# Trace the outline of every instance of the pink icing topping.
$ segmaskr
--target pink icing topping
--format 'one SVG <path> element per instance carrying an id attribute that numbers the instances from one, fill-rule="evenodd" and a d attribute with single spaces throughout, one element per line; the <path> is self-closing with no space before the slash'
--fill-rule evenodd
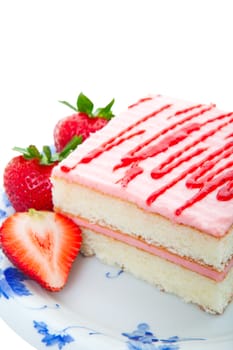
<path id="1" fill-rule="evenodd" d="M 148 211 L 160 214 L 172 220 L 198 229 L 217 237 L 225 235 L 231 227 L 233 222 L 233 138 L 232 134 L 233 120 L 233 113 L 226 113 L 218 109 L 213 105 L 192 104 L 187 102 L 157 95 L 146 98 L 130 106 L 128 110 L 112 120 L 105 128 L 94 134 L 64 161 L 54 169 L 54 175 L 72 181 L 89 186 L 100 191 L 129 201 Z"/>

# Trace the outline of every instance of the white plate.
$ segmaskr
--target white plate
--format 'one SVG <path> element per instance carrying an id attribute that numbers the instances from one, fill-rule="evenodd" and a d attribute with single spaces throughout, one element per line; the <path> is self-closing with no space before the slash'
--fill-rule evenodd
<path id="1" fill-rule="evenodd" d="M 34 282 L 26 279 L 7 259 L 0 250 L 0 315 L 20 336 L 26 340 L 38 350 L 98 350 L 154 350 L 215 349 L 233 350 L 233 304 L 229 306 L 223 316 L 215 316 L 207 314 L 194 305 L 186 304 L 177 297 L 160 292 L 155 288 L 115 268 L 109 267 L 99 262 L 95 257 L 87 258 L 79 256 L 74 264 L 67 284 L 61 292 L 55 293 L 46 292 Z M 0 217 L 1 221 L 13 211 L 2 191 L 0 197 Z"/>

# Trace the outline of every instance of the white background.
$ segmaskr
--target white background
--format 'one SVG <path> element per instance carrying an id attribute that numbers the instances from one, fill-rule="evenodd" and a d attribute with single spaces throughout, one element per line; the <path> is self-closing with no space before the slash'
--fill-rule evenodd
<path id="1" fill-rule="evenodd" d="M 205 103 L 214 102 L 221 108 L 233 111 L 233 91 L 232 87 L 233 77 L 233 30 L 232 1 L 222 0 L 217 1 L 205 0 L 186 1 L 178 0 L 119 0 L 115 1 L 93 0 L 74 1 L 68 0 L 60 1 L 40 0 L 0 0 L 0 149 L 1 153 L 0 171 L 14 153 L 10 150 L 14 146 L 26 146 L 31 143 L 39 145 L 53 143 L 53 126 L 58 119 L 70 113 L 68 109 L 57 102 L 60 98 L 75 103 L 77 95 L 82 91 L 92 99 L 97 107 L 102 106 L 110 101 L 113 96 L 116 100 L 115 113 L 139 98 L 150 93 L 159 93 Z M 9 349 L 27 350 L 32 348 L 12 332 L 5 328 L 4 322 L 0 320 L 0 348 Z"/>

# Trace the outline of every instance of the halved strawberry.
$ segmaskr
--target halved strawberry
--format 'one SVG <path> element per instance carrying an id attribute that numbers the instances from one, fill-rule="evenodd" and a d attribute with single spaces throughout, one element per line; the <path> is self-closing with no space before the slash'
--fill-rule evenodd
<path id="1" fill-rule="evenodd" d="M 26 275 L 38 282 L 43 287 L 51 291 L 59 291 L 66 283 L 72 264 L 80 250 L 82 238 L 80 229 L 71 219 L 67 218 L 60 214 L 48 211 L 38 211 L 31 209 L 27 212 L 22 212 L 16 213 L 5 220 L 0 229 L 0 245 L 2 249 L 11 262 L 22 271 Z"/>

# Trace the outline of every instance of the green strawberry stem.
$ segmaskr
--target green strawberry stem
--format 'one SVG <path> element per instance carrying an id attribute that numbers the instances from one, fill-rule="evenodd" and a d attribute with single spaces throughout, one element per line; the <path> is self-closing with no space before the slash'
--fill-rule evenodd
<path id="1" fill-rule="evenodd" d="M 113 98 L 106 106 L 102 108 L 98 108 L 94 111 L 93 112 L 94 106 L 94 105 L 92 101 L 86 96 L 81 92 L 77 98 L 76 107 L 70 104 L 69 102 L 65 101 L 58 101 L 61 103 L 69 107 L 75 111 L 87 114 L 90 118 L 94 117 L 98 117 L 103 118 L 107 120 L 110 120 L 114 115 L 111 109 L 115 101 Z"/>
<path id="2" fill-rule="evenodd" d="M 14 147 L 13 150 L 20 152 L 24 157 L 24 158 L 29 160 L 32 159 L 38 159 L 40 164 L 43 165 L 50 165 L 54 163 L 59 162 L 66 158 L 73 150 L 77 148 L 78 145 L 82 143 L 82 136 L 77 136 L 75 135 L 71 140 L 63 149 L 60 153 L 52 153 L 50 147 L 46 145 L 47 146 L 43 146 L 43 151 L 41 154 L 35 145 L 30 145 L 30 146 L 26 148 Z"/>
<path id="3" fill-rule="evenodd" d="M 35 221 L 35 219 L 43 219 L 44 214 L 43 211 L 34 209 L 35 208 L 29 208 L 28 211 L 29 216 L 33 217 Z"/>

